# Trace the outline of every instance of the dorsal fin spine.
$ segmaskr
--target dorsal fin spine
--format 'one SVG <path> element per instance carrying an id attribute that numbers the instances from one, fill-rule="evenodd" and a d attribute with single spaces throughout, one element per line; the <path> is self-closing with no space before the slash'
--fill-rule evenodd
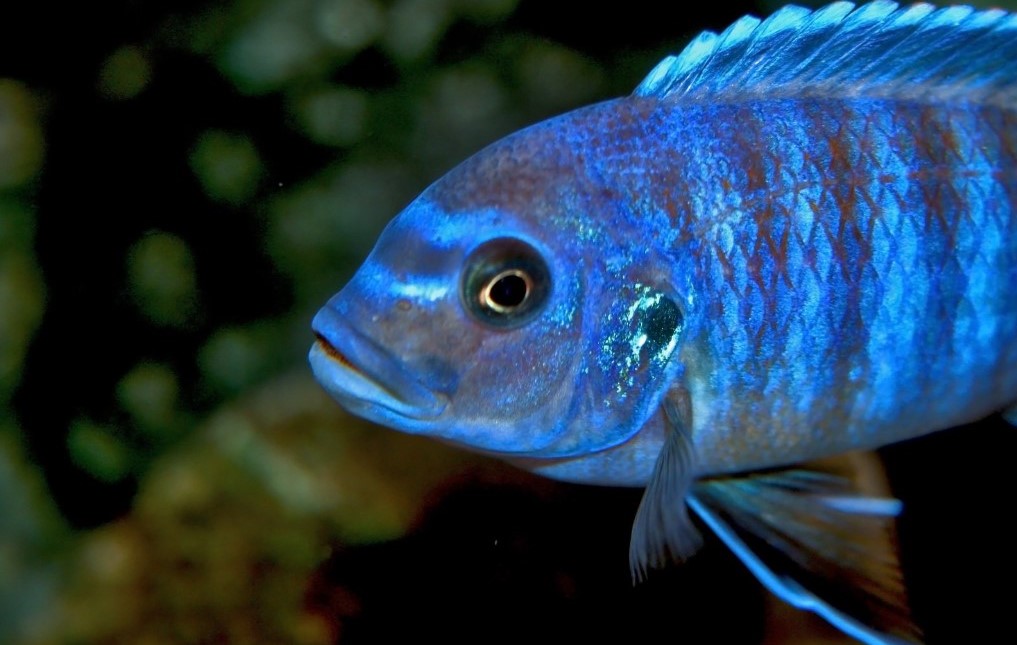
<path id="1" fill-rule="evenodd" d="M 879 0 L 857 7 L 848 2 L 837 2 L 815 11 L 789 5 L 762 21 L 747 15 L 719 35 L 704 31 L 679 54 L 662 60 L 636 89 L 634 95 L 672 100 L 700 101 L 813 96 L 835 98 L 839 96 L 987 103 L 1013 108 L 1017 98 L 1017 16 L 998 9 L 980 11 L 967 6 L 939 8 L 920 3 L 903 8 L 888 0 Z"/>

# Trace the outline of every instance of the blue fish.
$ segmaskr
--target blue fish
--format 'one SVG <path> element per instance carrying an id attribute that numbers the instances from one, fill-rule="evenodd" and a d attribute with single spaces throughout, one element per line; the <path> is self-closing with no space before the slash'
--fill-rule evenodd
<path id="1" fill-rule="evenodd" d="M 917 4 L 906 8 L 881 0 L 857 7 L 842 1 L 815 11 L 789 6 L 764 21 L 745 16 L 720 34 L 704 33 L 656 67 L 630 96 L 579 109 L 520 131 L 480 151 L 428 188 L 389 224 L 360 270 L 316 315 L 310 361 L 317 379 L 348 410 L 380 424 L 462 445 L 561 480 L 646 488 L 632 531 L 630 561 L 634 576 L 692 555 L 701 541 L 688 509 L 721 538 L 769 589 L 867 643 L 916 642 L 922 637 L 910 619 L 891 536 L 899 501 L 865 489 L 851 460 L 799 465 L 852 451 L 867 450 L 1008 410 L 1014 420 L 1017 388 L 1017 17 L 1004 11 Z"/>

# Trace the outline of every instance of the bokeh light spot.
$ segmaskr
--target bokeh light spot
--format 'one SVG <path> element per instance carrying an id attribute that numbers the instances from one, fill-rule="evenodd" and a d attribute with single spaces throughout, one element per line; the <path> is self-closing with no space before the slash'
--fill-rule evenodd
<path id="1" fill-rule="evenodd" d="M 199 180 L 204 190 L 212 199 L 240 206 L 255 195 L 263 171 L 260 158 L 252 142 L 245 136 L 232 134 L 218 130 L 208 130 L 200 137 L 191 155 L 190 161 L 192 170 Z"/>
<path id="2" fill-rule="evenodd" d="M 316 143 L 333 146 L 348 146 L 356 143 L 363 137 L 368 114 L 368 103 L 367 96 L 364 92 L 342 87 L 325 87 L 303 94 L 292 102 L 291 109 L 307 136 Z"/>
<path id="3" fill-rule="evenodd" d="M 67 443 L 70 456 L 77 465 L 98 479 L 108 482 L 118 482 L 130 473 L 130 451 L 119 438 L 115 436 L 113 429 L 86 419 L 77 419 L 71 425 L 67 438 Z"/>
<path id="4" fill-rule="evenodd" d="M 518 72 L 523 90 L 530 102 L 541 112 L 555 112 L 597 99 L 604 86 L 604 75 L 595 64 L 569 49 L 548 42 L 533 42 L 524 52 L 518 62 Z"/>
<path id="5" fill-rule="evenodd" d="M 151 321 L 159 325 L 171 327 L 187 327 L 195 323 L 198 310 L 198 300 L 194 262 L 190 250 L 183 240 L 171 234 L 159 232 L 146 235 L 133 246 L 128 255 L 128 279 L 136 304 Z"/>
<path id="6" fill-rule="evenodd" d="M 420 188 L 419 183 L 412 180 L 406 168 L 398 164 L 361 162 L 338 166 L 276 200 L 272 205 L 268 246 L 273 257 L 282 269 L 303 276 L 296 288 L 319 297 L 328 290 L 335 290 L 336 269 L 366 253 L 386 223 Z"/>
<path id="7" fill-rule="evenodd" d="M 308 74 L 323 62 L 324 44 L 307 15 L 307 2 L 275 2 L 268 4 L 264 10 L 241 28 L 226 46 L 220 58 L 220 65 L 224 73 L 243 91 L 256 94 L 274 90 L 296 77 Z"/>
<path id="8" fill-rule="evenodd" d="M 165 365 L 142 361 L 123 377 L 117 386 L 117 396 L 121 405 L 131 416 L 141 429 L 154 438 L 162 438 L 171 428 L 175 419 L 178 401 L 179 387 L 175 373 Z"/>
<path id="9" fill-rule="evenodd" d="M 269 339 L 265 338 L 254 329 L 227 328 L 215 332 L 199 353 L 199 365 L 204 376 L 214 389 L 226 393 L 236 393 L 253 384 L 265 376 L 268 370 L 267 348 Z"/>
<path id="10" fill-rule="evenodd" d="M 324 0 L 318 4 L 315 18 L 318 30 L 326 41 L 344 51 L 353 52 L 361 49 L 372 43 L 379 35 L 384 27 L 384 15 L 375 2 L 368 0 Z"/>
<path id="11" fill-rule="evenodd" d="M 507 109 L 508 103 L 504 89 L 490 70 L 480 67 L 469 66 L 446 70 L 433 81 L 428 98 L 420 104 L 416 142 L 422 154 L 440 167 L 450 166 L 474 152 L 483 145 L 510 131 L 516 124 L 511 122 Z"/>
<path id="12" fill-rule="evenodd" d="M 388 27 L 384 42 L 387 49 L 396 59 L 411 60 L 420 58 L 431 51 L 443 33 L 450 20 L 447 3 L 443 0 L 398 0 L 390 11 Z"/>
<path id="13" fill-rule="evenodd" d="M 0 256 L 0 406 L 5 402 L 9 393 L 18 381 L 23 360 L 28 348 L 28 343 L 41 317 L 43 308 L 43 286 L 37 267 L 26 253 L 14 250 L 5 250 Z"/>
<path id="14" fill-rule="evenodd" d="M 506 18 L 515 11 L 519 0 L 458 0 L 457 8 L 460 14 L 477 22 L 486 24 L 493 23 Z"/>
<path id="15" fill-rule="evenodd" d="M 126 46 L 115 51 L 104 63 L 100 73 L 99 84 L 99 89 L 102 94 L 111 99 L 129 99 L 139 94 L 147 85 L 150 79 L 151 71 L 149 62 L 145 54 L 138 47 Z"/>
<path id="16" fill-rule="evenodd" d="M 43 156 L 43 136 L 34 99 L 27 89 L 18 82 L 7 79 L 0 79 L 0 189 L 8 188 L 20 185 L 32 179 L 41 167 Z"/>

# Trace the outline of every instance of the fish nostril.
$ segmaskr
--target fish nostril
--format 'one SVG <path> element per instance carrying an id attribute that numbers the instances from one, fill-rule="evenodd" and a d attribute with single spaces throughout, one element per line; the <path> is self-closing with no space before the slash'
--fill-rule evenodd
<path id="1" fill-rule="evenodd" d="M 412 308 L 412 304 L 408 299 L 402 298 L 396 301 L 396 308 L 401 312 L 409 312 Z"/>

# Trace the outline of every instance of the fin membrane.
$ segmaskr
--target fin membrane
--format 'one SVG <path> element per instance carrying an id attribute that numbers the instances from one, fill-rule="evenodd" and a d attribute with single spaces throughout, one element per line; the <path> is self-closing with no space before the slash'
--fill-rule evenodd
<path id="1" fill-rule="evenodd" d="M 858 7 L 849 2 L 837 2 L 813 12 L 793 5 L 783 8 L 762 21 L 751 16 L 743 17 L 720 34 L 703 32 L 678 55 L 663 59 L 634 91 L 635 96 L 714 101 L 756 98 L 849 97 L 881 98 L 933 102 L 953 100 L 1013 108 L 1017 103 L 1017 16 L 999 9 L 978 11 L 966 5 L 938 9 L 924 2 L 901 8 L 894 1 L 878 0 Z"/>
<path id="2" fill-rule="evenodd" d="M 897 559 L 893 521 L 900 508 L 899 500 L 865 492 L 859 482 L 826 465 L 819 469 L 778 470 L 742 476 L 701 481 L 695 485 L 688 504 L 774 594 L 795 606 L 816 612 L 844 632 L 866 643 L 920 643 L 920 632 L 912 623 Z"/>
<path id="3" fill-rule="evenodd" d="M 701 545 L 701 536 L 691 522 L 686 504 L 686 496 L 692 484 L 694 455 L 692 443 L 689 435 L 691 411 L 687 399 L 671 393 L 665 398 L 662 405 L 669 436 L 656 462 L 633 523 L 630 545 L 630 568 L 635 583 L 644 580 L 649 568 L 662 568 L 670 562 L 688 559 Z"/>

